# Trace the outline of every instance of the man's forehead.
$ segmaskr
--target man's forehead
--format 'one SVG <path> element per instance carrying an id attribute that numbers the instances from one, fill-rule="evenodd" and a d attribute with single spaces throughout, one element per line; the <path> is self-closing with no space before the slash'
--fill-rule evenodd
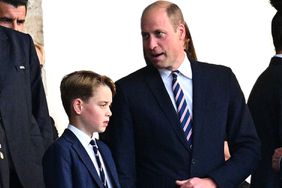
<path id="1" fill-rule="evenodd" d="M 6 3 L 0 1 L 0 12 L 1 16 L 12 17 L 19 17 L 19 16 L 21 17 L 26 16 L 26 7 L 23 5 L 17 6 L 19 7 L 14 7 L 13 5 Z"/>

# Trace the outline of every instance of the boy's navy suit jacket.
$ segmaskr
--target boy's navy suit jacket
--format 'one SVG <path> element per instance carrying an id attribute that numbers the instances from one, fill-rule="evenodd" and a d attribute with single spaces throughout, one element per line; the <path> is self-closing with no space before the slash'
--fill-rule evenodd
<path id="1" fill-rule="evenodd" d="M 70 130 L 66 129 L 60 138 L 48 149 L 44 155 L 43 160 L 43 167 L 45 182 L 47 188 L 104 188 L 102 183 L 90 158 L 88 154 L 78 139 Z M 102 156 L 108 173 L 110 177 L 113 188 L 120 188 L 118 177 L 113 159 L 110 151 L 108 147 L 101 141 L 97 140 L 98 147 L 100 152 Z"/>

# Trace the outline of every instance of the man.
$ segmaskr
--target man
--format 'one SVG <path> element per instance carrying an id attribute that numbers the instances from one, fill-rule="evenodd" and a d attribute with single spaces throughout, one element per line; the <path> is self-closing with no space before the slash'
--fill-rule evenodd
<path id="1" fill-rule="evenodd" d="M 166 1 L 156 1 L 144 9 L 141 19 L 141 26 L 143 42 L 143 51 L 147 66 L 117 81 L 117 93 L 114 98 L 112 108 L 113 115 L 108 128 L 101 138 L 108 143 L 111 149 L 116 163 L 122 188 L 144 188 L 159 187 L 164 188 L 187 187 L 200 187 L 211 188 L 218 187 L 231 188 L 236 187 L 254 170 L 260 155 L 258 138 L 242 92 L 232 71 L 227 67 L 198 62 L 188 59 L 184 50 L 186 33 L 185 24 L 182 13 L 178 6 Z M 230 152 L 232 157 L 226 161 L 224 157 L 224 140 L 228 141 Z"/>
<path id="2" fill-rule="evenodd" d="M 258 78 L 251 92 L 248 100 L 248 104 L 255 123 L 256 128 L 261 141 L 262 159 L 254 173 L 252 174 L 251 183 L 251 188 L 280 188 L 279 181 L 280 180 L 279 171 L 275 166 L 276 171 L 272 169 L 272 156 L 274 153 L 275 149 L 282 146 L 282 86 L 282 27 L 281 29 L 282 21 L 282 9 L 279 1 L 271 0 L 271 4 L 278 10 L 272 20 L 272 36 L 276 54 L 272 58 L 268 67 Z M 281 156 L 275 157 L 280 151 L 276 151 L 273 159 L 275 164 L 279 164 L 279 160 Z"/>
<path id="3" fill-rule="evenodd" d="M 28 0 L 0 0 L 0 25 L 6 27 L 22 32 L 24 32 L 27 13 L 27 6 Z M 44 48 L 41 44 L 35 43 L 35 46 L 36 50 L 39 60 L 42 70 L 43 71 L 44 71 L 43 67 L 45 62 L 45 53 Z"/>
<path id="4" fill-rule="evenodd" d="M 39 63 L 36 54 L 32 39 L 29 35 L 17 32 L 0 26 L 0 116 L 0 188 L 44 188 L 43 174 L 41 163 L 44 150 L 51 144 L 53 134 L 44 91 L 41 79 Z"/>
<path id="5" fill-rule="evenodd" d="M 27 6 L 28 0 L 0 0 L 0 25 L 6 27 L 22 32 L 24 32 L 26 18 L 27 12 Z M 41 67 L 44 65 L 45 59 L 45 54 L 43 46 L 37 43 L 35 43 L 36 50 L 39 60 Z"/>
<path id="6" fill-rule="evenodd" d="M 22 32 L 24 32 L 25 27 L 25 23 L 27 12 L 27 6 L 28 0 L 0 0 L 0 25 L 9 28 Z M 37 55 L 40 64 L 41 72 L 42 79 L 45 91 L 46 93 L 46 87 L 47 89 L 45 78 L 45 71 L 44 67 L 45 59 L 45 54 L 44 47 L 38 43 L 34 43 Z M 55 126 L 55 122 L 51 117 L 51 120 L 53 128 L 53 135 L 55 140 L 58 136 L 58 132 Z"/>
<path id="7" fill-rule="evenodd" d="M 4 26 L 5 27 L 11 28 L 15 30 L 23 32 L 24 28 L 24 25 L 27 12 L 27 0 L 0 0 L 0 25 Z"/>

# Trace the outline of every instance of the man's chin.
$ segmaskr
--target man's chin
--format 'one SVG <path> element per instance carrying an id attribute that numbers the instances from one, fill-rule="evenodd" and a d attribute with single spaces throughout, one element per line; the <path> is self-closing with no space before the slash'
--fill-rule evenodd
<path id="1" fill-rule="evenodd" d="M 166 67 L 163 63 L 159 62 L 157 63 L 152 63 L 155 68 L 160 69 L 167 69 L 167 65 Z"/>

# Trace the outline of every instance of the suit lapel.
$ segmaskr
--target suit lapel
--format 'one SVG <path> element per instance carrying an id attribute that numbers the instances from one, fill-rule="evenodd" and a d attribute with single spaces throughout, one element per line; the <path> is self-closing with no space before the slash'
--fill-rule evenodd
<path id="1" fill-rule="evenodd" d="M 68 138 L 72 140 L 73 146 L 72 144 L 73 149 L 74 149 L 81 160 L 81 161 L 88 170 L 91 175 L 95 181 L 99 186 L 101 188 L 103 188 L 103 185 L 100 179 L 99 175 L 98 175 L 93 163 L 90 158 L 88 154 L 85 150 L 81 143 L 80 142 L 77 138 L 70 130 L 66 129 L 64 133 L 65 134 L 66 134 Z"/>
<path id="2" fill-rule="evenodd" d="M 180 125 L 178 117 L 170 98 L 169 95 L 166 90 L 163 82 L 159 74 L 158 70 L 150 66 L 147 66 L 147 69 L 148 73 L 145 78 L 145 80 L 149 88 L 155 97 L 155 98 L 163 112 L 164 112 L 165 116 L 168 120 L 169 124 L 171 125 L 172 129 L 180 140 L 181 142 L 187 150 L 190 150 L 188 144 L 187 140 L 186 140 Z"/>
<path id="3" fill-rule="evenodd" d="M 202 137 L 196 135 L 201 135 L 200 133 L 203 127 L 205 121 L 205 115 L 202 113 L 206 110 L 203 109 L 205 104 L 205 101 L 208 95 L 207 96 L 206 86 L 207 82 L 204 81 L 206 75 L 204 75 L 200 69 L 200 64 L 196 62 L 191 61 L 192 76 L 193 90 L 193 151 L 197 151 L 197 148 L 198 144 L 200 146 L 201 141 Z M 198 151 L 202 151 L 200 150 L 198 150 Z"/>
<path id="4" fill-rule="evenodd" d="M 103 147 L 103 145 L 101 145 L 99 140 L 97 140 L 97 144 L 99 148 L 100 153 L 103 159 L 104 164 L 106 168 L 107 172 L 110 177 L 111 182 L 113 186 L 114 187 L 118 187 L 116 186 L 120 183 L 118 183 L 118 178 L 116 170 L 114 166 L 115 164 L 113 163 L 113 159 L 111 157 L 107 151 L 106 153 L 106 148 Z"/>

